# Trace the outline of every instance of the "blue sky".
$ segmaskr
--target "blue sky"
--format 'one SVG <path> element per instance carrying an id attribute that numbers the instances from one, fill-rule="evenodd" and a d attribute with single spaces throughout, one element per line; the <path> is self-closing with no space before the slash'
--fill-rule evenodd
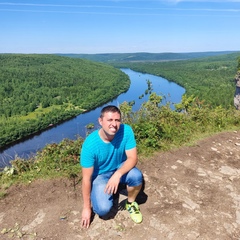
<path id="1" fill-rule="evenodd" d="M 240 0 L 231 1 L 215 0 L 210 1 L 198 0 L 109 0 L 90 0 L 86 1 L 78 0 L 14 0 L 7 2 L 0 0 L 0 53 L 120 53 L 143 52 L 159 53 L 166 52 L 191 52 L 240 50 Z"/>

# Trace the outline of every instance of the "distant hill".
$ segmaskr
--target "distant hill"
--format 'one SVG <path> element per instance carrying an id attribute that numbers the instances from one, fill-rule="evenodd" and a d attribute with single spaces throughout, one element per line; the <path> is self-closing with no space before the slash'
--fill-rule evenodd
<path id="1" fill-rule="evenodd" d="M 237 51 L 220 51 L 216 52 L 201 52 L 179 53 L 146 53 L 142 52 L 138 53 L 117 53 L 95 54 L 56 54 L 60 56 L 65 56 L 73 58 L 80 58 L 87 59 L 93 61 L 109 63 L 116 62 L 152 62 L 165 61 L 184 60 L 193 59 L 206 57 L 223 55 L 231 53 L 235 53 Z"/>

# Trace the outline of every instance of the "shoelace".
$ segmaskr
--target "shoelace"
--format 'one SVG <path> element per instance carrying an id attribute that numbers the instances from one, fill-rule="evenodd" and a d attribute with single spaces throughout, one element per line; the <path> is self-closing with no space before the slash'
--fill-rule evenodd
<path id="1" fill-rule="evenodd" d="M 137 206 L 131 205 L 130 206 L 128 209 L 128 210 L 130 213 L 135 212 L 137 214 L 139 214 L 139 210 L 135 207 Z"/>

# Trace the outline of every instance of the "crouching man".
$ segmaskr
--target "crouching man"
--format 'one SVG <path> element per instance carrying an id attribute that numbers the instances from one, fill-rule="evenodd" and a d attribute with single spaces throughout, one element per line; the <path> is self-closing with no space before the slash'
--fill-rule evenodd
<path id="1" fill-rule="evenodd" d="M 120 183 L 126 184 L 128 196 L 125 206 L 134 222 L 137 223 L 142 223 L 142 215 L 138 205 L 135 200 L 142 187 L 143 177 L 141 171 L 136 167 L 137 161 L 137 154 L 136 143 L 133 131 L 129 125 L 121 123 L 121 112 L 116 106 L 110 105 L 105 107 L 101 110 L 101 114 L 98 120 L 101 128 L 89 134 L 83 143 L 80 158 L 80 163 L 82 167 L 82 184 L 83 206 L 81 223 L 82 227 L 88 228 L 90 225 L 92 210 L 101 217 L 106 216 L 110 211 L 113 205 L 113 195 L 117 192 L 119 184 Z"/>

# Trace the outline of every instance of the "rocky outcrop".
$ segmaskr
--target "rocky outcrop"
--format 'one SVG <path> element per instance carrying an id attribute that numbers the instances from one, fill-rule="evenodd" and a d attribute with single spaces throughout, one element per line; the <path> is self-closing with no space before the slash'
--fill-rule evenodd
<path id="1" fill-rule="evenodd" d="M 234 105 L 236 108 L 236 109 L 240 110 L 240 71 L 238 71 L 235 78 L 236 88 L 235 94 L 234 97 Z"/>

